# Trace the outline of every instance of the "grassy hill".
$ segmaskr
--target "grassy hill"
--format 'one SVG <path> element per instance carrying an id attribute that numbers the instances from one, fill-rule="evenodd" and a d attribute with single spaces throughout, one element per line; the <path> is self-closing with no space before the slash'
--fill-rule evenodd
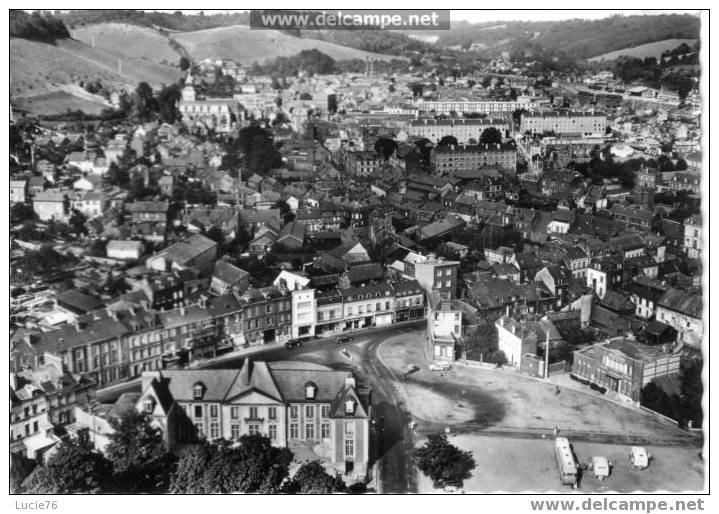
<path id="1" fill-rule="evenodd" d="M 154 86 L 176 82 L 182 75 L 178 68 L 163 65 L 138 57 L 130 57 L 124 53 L 102 48 L 93 48 L 80 41 L 72 40 L 58 40 L 55 44 L 51 44 L 17 38 L 10 38 L 10 92 L 13 100 L 33 111 L 33 106 L 39 105 L 44 113 L 55 104 L 57 114 L 82 104 L 89 108 L 96 104 L 98 109 L 90 109 L 85 112 L 94 112 L 105 106 L 100 97 L 88 96 L 79 87 L 79 82 L 98 81 L 109 87 L 135 88 L 139 82 L 145 81 Z M 122 60 L 121 71 L 117 65 Z"/>
<path id="2" fill-rule="evenodd" d="M 700 21 L 699 17 L 686 14 L 663 14 L 661 15 L 644 15 L 616 16 L 595 20 L 573 19 L 569 20 L 532 22 L 518 21 L 504 22 L 500 20 L 478 24 L 463 22 L 452 23 L 452 31 L 432 31 L 423 33 L 439 35 L 437 45 L 441 47 L 459 45 L 467 48 L 474 43 L 491 57 L 502 51 L 522 51 L 529 48 L 540 48 L 548 52 L 562 52 L 573 58 L 585 59 L 620 50 L 645 44 L 674 38 L 683 39 L 695 39 L 699 37 Z"/>
<path id="3" fill-rule="evenodd" d="M 659 58 L 663 52 L 675 49 L 684 43 L 691 47 L 696 43 L 697 39 L 681 39 L 673 38 L 660 41 L 654 42 L 615 51 L 596 56 L 589 59 L 590 62 L 603 61 L 611 61 L 623 56 L 638 58 L 654 57 Z"/>
<path id="4" fill-rule="evenodd" d="M 246 26 L 238 25 L 191 32 L 173 33 L 172 37 L 196 60 L 211 58 L 233 59 L 247 65 L 256 61 L 260 63 L 280 56 L 287 57 L 294 55 L 303 50 L 316 49 L 337 60 L 362 59 L 372 57 L 378 60 L 392 60 L 400 57 L 363 51 L 324 41 L 294 37 L 277 31 L 263 30 L 251 30 Z"/>
<path id="5" fill-rule="evenodd" d="M 124 23 L 99 23 L 101 24 L 79 26 L 71 30 L 72 37 L 88 45 L 94 44 L 95 47 L 130 56 L 141 56 L 146 59 L 158 63 L 178 64 L 180 56 L 173 48 L 167 38 L 157 30 L 147 27 Z"/>

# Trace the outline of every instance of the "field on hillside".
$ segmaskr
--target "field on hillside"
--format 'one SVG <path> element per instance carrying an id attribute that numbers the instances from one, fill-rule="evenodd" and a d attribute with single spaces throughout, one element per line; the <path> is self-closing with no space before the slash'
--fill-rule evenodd
<path id="1" fill-rule="evenodd" d="M 57 90 L 32 96 L 13 98 L 13 105 L 20 109 L 31 112 L 37 115 L 49 115 L 62 114 L 68 111 L 75 111 L 79 110 L 89 115 L 95 115 L 100 113 L 108 104 L 99 100 L 93 101 L 87 96 L 78 96 L 64 90 Z"/>
<path id="2" fill-rule="evenodd" d="M 106 86 L 134 89 L 140 81 L 145 81 L 155 87 L 177 81 L 182 76 L 179 69 L 100 48 L 93 48 L 79 41 L 71 40 L 61 40 L 54 45 L 21 39 L 10 38 L 10 90 L 13 100 L 32 110 L 36 106 L 45 114 L 65 112 L 69 109 L 83 109 L 83 105 L 88 108 L 88 112 L 95 112 L 105 106 L 78 88 L 79 83 L 98 80 Z M 121 76 L 117 65 L 122 60 Z"/>
<path id="3" fill-rule="evenodd" d="M 184 47 L 195 60 L 210 58 L 232 59 L 246 65 L 273 59 L 279 56 L 292 56 L 303 50 L 315 48 L 337 60 L 374 58 L 378 60 L 398 59 L 399 57 L 368 52 L 318 40 L 298 38 L 276 31 L 266 30 L 251 30 L 246 26 L 234 26 L 191 32 L 177 33 L 173 34 L 173 38 Z"/>
<path id="4" fill-rule="evenodd" d="M 158 63 L 163 62 L 173 64 L 178 63 L 180 56 L 169 44 L 168 39 L 155 30 L 148 27 L 143 27 L 136 25 L 116 23 L 104 23 L 73 28 L 72 36 L 90 46 L 94 36 L 95 47 L 134 57 L 140 57 Z"/>
<path id="5" fill-rule="evenodd" d="M 678 47 L 684 42 L 690 47 L 697 41 L 694 39 L 678 39 L 674 38 L 623 49 L 607 53 L 587 59 L 591 62 L 606 60 L 614 60 L 622 56 L 626 56 L 638 58 L 653 57 L 659 58 L 664 51 L 672 50 Z"/>

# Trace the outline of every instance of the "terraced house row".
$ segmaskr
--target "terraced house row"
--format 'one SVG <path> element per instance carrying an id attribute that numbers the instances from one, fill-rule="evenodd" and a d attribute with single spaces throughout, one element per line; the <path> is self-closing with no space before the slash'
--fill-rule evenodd
<path id="1" fill-rule="evenodd" d="M 170 310 L 154 310 L 148 306 L 122 300 L 85 315 L 78 316 L 74 322 L 46 332 L 25 332 L 16 336 L 12 360 L 18 368 L 41 365 L 52 357 L 59 358 L 69 372 L 83 374 L 94 381 L 99 387 L 154 371 L 214 356 L 243 347 L 287 340 L 293 337 L 307 337 L 334 334 L 353 329 L 361 329 L 424 318 L 425 312 L 424 290 L 416 279 L 320 292 L 293 284 L 297 289 L 290 289 L 283 284 L 248 290 L 239 296 L 232 293 L 216 296 L 204 293 L 194 302 Z"/>

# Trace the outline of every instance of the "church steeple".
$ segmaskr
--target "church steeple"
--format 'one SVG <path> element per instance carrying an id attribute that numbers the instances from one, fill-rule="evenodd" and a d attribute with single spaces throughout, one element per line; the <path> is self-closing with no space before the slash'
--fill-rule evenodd
<path id="1" fill-rule="evenodd" d="M 182 102 L 192 102 L 196 100 L 196 92 L 194 86 L 194 80 L 191 74 L 190 70 L 188 70 L 187 75 L 185 79 L 185 85 L 182 91 Z"/>

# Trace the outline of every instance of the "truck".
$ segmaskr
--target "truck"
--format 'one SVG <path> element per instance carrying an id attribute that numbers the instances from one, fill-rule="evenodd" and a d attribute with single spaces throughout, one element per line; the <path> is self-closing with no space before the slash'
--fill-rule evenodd
<path id="1" fill-rule="evenodd" d="M 575 457 L 568 439 L 564 437 L 556 437 L 554 446 L 555 454 L 561 482 L 566 485 L 570 485 L 576 489 L 579 481 L 579 469 Z"/>

